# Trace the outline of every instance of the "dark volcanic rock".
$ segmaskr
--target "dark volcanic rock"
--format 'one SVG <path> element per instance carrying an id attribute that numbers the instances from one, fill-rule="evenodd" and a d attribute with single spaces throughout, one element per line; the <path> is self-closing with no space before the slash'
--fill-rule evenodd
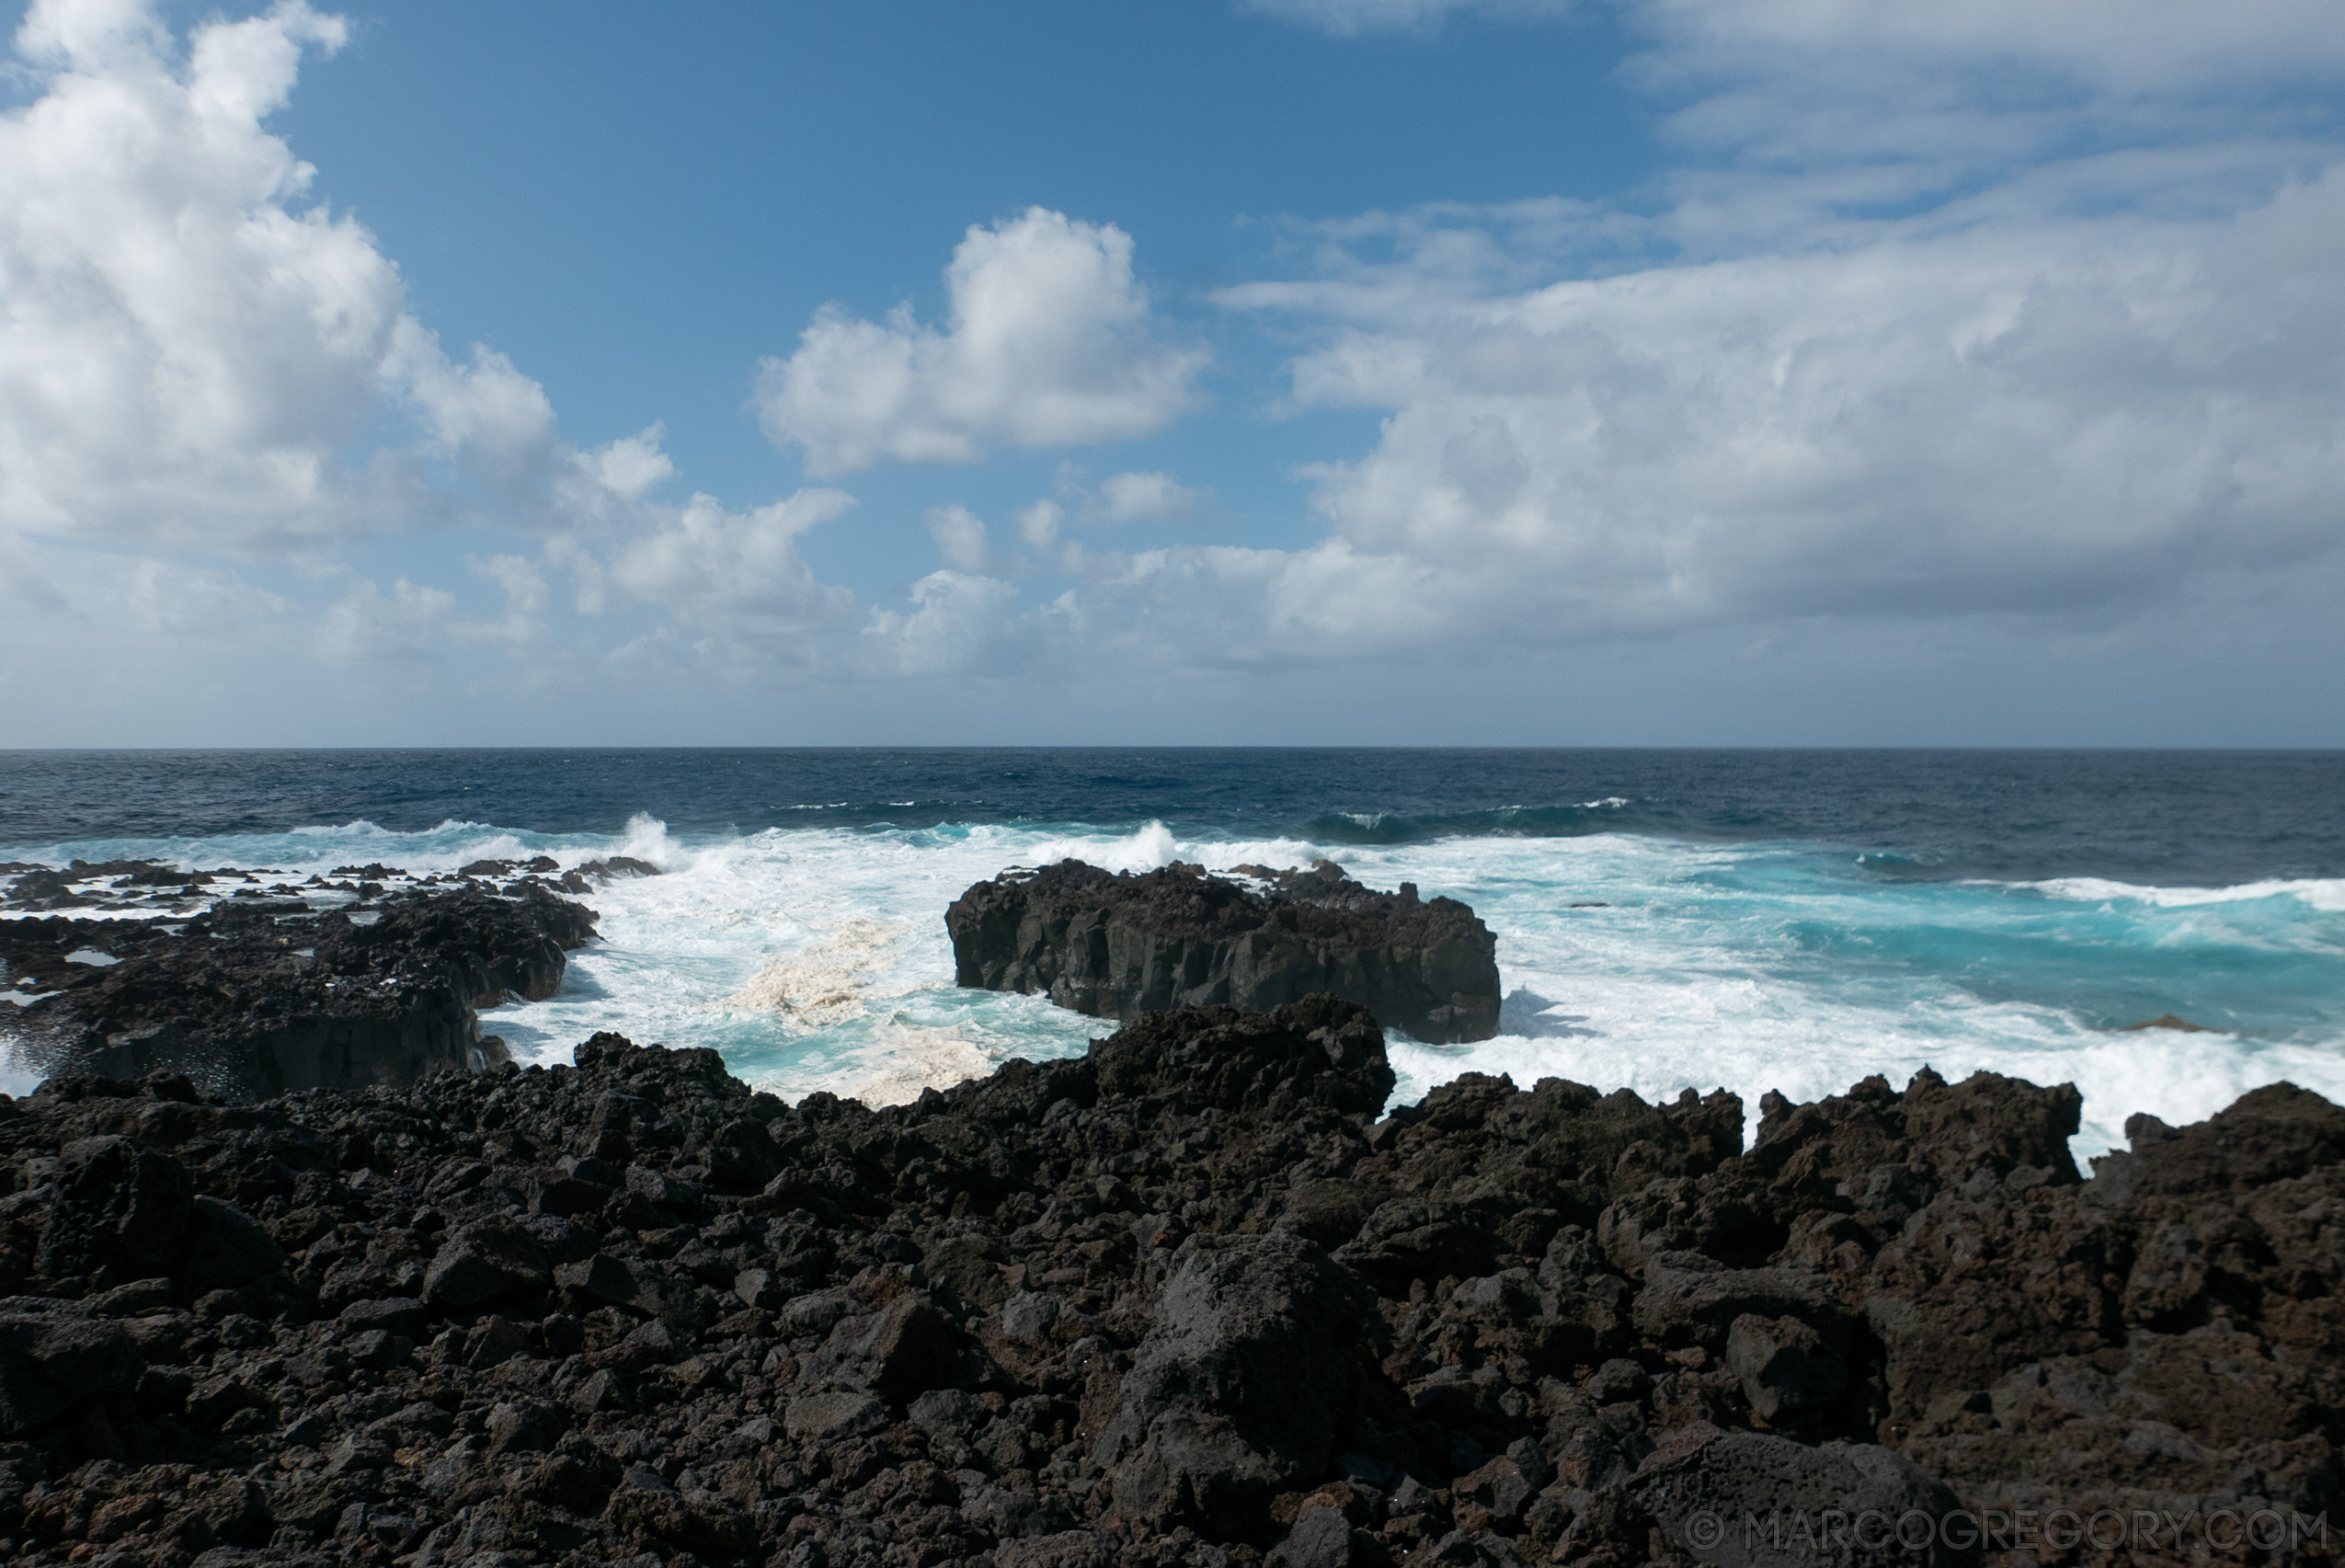
<path id="1" fill-rule="evenodd" d="M 440 1248 L 422 1278 L 422 1299 L 427 1306 L 445 1312 L 543 1291 L 550 1280 L 550 1263 L 544 1243 L 512 1217 L 495 1214 L 461 1225 Z"/>
<path id="2" fill-rule="evenodd" d="M 1272 1494 L 1324 1477 L 1342 1414 L 1359 1407 L 1361 1386 L 1372 1377 L 1380 1329 L 1373 1293 L 1307 1240 L 1275 1232 L 1268 1235 L 1191 1239 L 1181 1246 L 1155 1307 L 1154 1322 L 1122 1384 L 1120 1410 L 1092 1459 L 1112 1473 L 1116 1512 L 1157 1529 L 1183 1524 L 1242 1531 L 1265 1526 Z"/>
<path id="3" fill-rule="evenodd" d="M 439 1075 L 410 1084 L 223 1105 L 176 1078 L 61 1080 L 0 1109 L 0 1559 L 17 1564 L 591 1564 L 1392 1565 L 1396 1563 L 2086 1565 L 2333 1562 L 2317 1533 L 2257 1545 L 2337 1505 L 2345 1395 L 2345 1111 L 2282 1084 L 2179 1130 L 2147 1119 L 2085 1181 L 2065 1158 L 2076 1094 L 1985 1075 L 1769 1106 L 1751 1150 L 1731 1095 L 1653 1104 L 1568 1083 L 1468 1076 L 1378 1121 L 1392 1077 L 1372 1017 L 1319 997 L 1264 1015 L 1209 1008 L 1147 1017 L 1074 1060 L 1028 1063 L 887 1110 L 817 1094 L 794 1108 L 730 1079 L 714 1055 L 590 1039 L 573 1068 Z M 2047 1546 L 2058 1510 L 2125 1521 L 2124 1551 Z"/>
<path id="4" fill-rule="evenodd" d="M 479 1035 L 475 1011 L 514 996 L 543 1001 L 559 988 L 568 952 L 592 938 L 593 911 L 526 885 L 512 898 L 471 887 L 398 894 L 363 915 L 223 900 L 184 921 L 19 919 L 0 921 L 0 962 L 9 981 L 40 996 L 13 1018 L 21 1055 L 53 1075 L 90 1074 L 125 1080 L 171 1070 L 214 1096 L 249 1101 L 295 1089 L 407 1083 L 433 1070 L 481 1068 L 503 1049 Z M 110 961 L 97 965 L 70 957 L 94 949 Z"/>
<path id="5" fill-rule="evenodd" d="M 1627 1488 L 1629 1495 L 1669 1536 L 1683 1539 L 1699 1512 L 1728 1523 L 1726 1536 L 1708 1556 L 1723 1568 L 1790 1568 L 1822 1560 L 1848 1564 L 1950 1568 L 1979 1561 L 1978 1542 L 1962 1524 L 1940 1528 L 1961 1505 L 1952 1491 L 1902 1456 L 1873 1445 L 1837 1442 L 1813 1448 L 1754 1432 L 1706 1433 L 1695 1430 L 1670 1452 L 1655 1454 Z M 1833 1551 L 1790 1521 L 1822 1520 L 1830 1512 L 1847 1523 Z M 1870 1515 L 1873 1528 L 1858 1530 L 1854 1521 Z M 1948 1535 L 1969 1542 L 1966 1548 L 1944 1544 Z"/>
<path id="6" fill-rule="evenodd" d="M 33 1434 L 97 1402 L 130 1394 L 137 1383 L 144 1362 L 132 1335 L 119 1325 L 61 1310 L 0 1311 L 0 1439 Z M 45 1309 L 54 1304 L 44 1301 L 31 1304 Z"/>
<path id="7" fill-rule="evenodd" d="M 1493 936 L 1467 906 L 1445 897 L 1421 902 L 1413 884 L 1391 895 L 1362 887 L 1323 860 L 1309 873 L 1249 871 L 1253 884 L 1212 876 L 1182 863 L 1143 875 L 1112 874 L 1071 859 L 1035 872 L 1012 871 L 971 887 L 946 910 L 958 985 L 1046 994 L 1058 1004 L 1095 1015 L 1126 1019 L 1176 1007 L 1222 1005 L 1262 1011 L 1325 992 L 1362 1004 L 1385 1024 L 1422 1041 L 1484 1040 L 1497 1033 L 1501 1000 Z"/>

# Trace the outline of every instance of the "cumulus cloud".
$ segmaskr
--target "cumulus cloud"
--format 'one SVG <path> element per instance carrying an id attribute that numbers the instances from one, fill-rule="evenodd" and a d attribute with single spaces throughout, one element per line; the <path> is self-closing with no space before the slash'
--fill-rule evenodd
<path id="1" fill-rule="evenodd" d="M 1193 383 L 1209 358 L 1204 349 L 1165 342 L 1132 268 L 1133 239 L 1114 224 L 1092 224 L 1036 206 L 1014 220 L 968 230 L 945 273 L 952 315 L 944 330 L 917 322 L 908 303 L 876 323 L 829 309 L 809 324 L 791 358 L 762 361 L 756 395 L 763 429 L 775 443 L 803 446 L 810 472 L 825 476 L 863 469 L 887 457 L 907 462 L 971 462 L 997 444 L 1038 447 L 1087 444 L 1148 434 L 1164 428 L 1195 404 Z"/>
<path id="2" fill-rule="evenodd" d="M 377 484 L 339 473 L 333 454 L 372 407 L 401 310 L 398 275 L 356 223 L 302 206 L 314 172 L 260 124 L 286 97 L 304 48 L 331 52 L 346 39 L 344 24 L 292 3 L 255 18 L 200 27 L 184 64 L 169 57 L 167 36 L 143 5 L 40 0 L 17 31 L 17 51 L 46 89 L 33 103 L 0 116 L 0 525 L 66 533 L 206 542 L 348 532 L 381 516 Z"/>
<path id="3" fill-rule="evenodd" d="M 395 580 L 387 594 L 373 581 L 363 582 L 337 601 L 322 620 L 318 634 L 319 654 L 337 665 L 367 662 L 438 662 L 446 658 L 457 612 L 455 595 L 443 589 L 418 585 L 403 578 Z"/>
<path id="4" fill-rule="evenodd" d="M 498 504 L 547 517 L 578 484 L 543 388 L 487 346 L 453 359 L 406 309 L 399 271 L 356 220 L 313 200 L 314 172 L 265 123 L 286 102 L 305 52 L 332 53 L 348 40 L 347 23 L 289 0 L 256 17 L 198 25 L 184 51 L 143 0 L 38 0 L 15 36 L 20 69 L 40 90 L 30 103 L 0 115 L 0 529 L 251 553 L 306 547 L 382 530 L 449 522 L 463 509 L 429 473 L 444 464 L 483 484 Z M 610 448 L 590 475 L 624 499 L 652 481 L 657 454 Z M 404 412 L 418 439 L 365 451 L 368 431 Z"/>
<path id="5" fill-rule="evenodd" d="M 926 515 L 927 528 L 947 563 L 967 572 L 983 572 L 989 569 L 991 555 L 984 523 L 966 507 L 955 504 L 931 509 Z"/>
<path id="6" fill-rule="evenodd" d="M 675 475 L 674 464 L 662 448 L 665 426 L 656 423 L 633 436 L 621 438 L 594 452 L 578 454 L 578 465 L 589 482 L 626 501 L 639 500 L 648 491 Z"/>
<path id="7" fill-rule="evenodd" d="M 1020 511 L 1018 517 L 1019 535 L 1030 548 L 1037 552 L 1050 551 L 1058 544 L 1060 529 L 1065 520 L 1065 508 L 1057 501 L 1045 497 Z"/>
<path id="8" fill-rule="evenodd" d="M 1918 8 L 1875 0 L 1612 0 L 1643 51 L 1629 72 L 1660 110 L 1677 166 L 1619 200 L 1435 206 L 1290 228 L 1303 272 L 1223 292 L 1221 305 L 1300 346 L 1272 411 L 1355 409 L 1378 421 L 1354 447 L 1298 471 L 1323 536 L 1293 549 L 1147 543 L 1142 526 L 1215 509 L 1197 475 L 1061 468 L 1055 488 L 989 526 L 966 506 L 913 507 L 942 566 L 877 607 L 817 578 L 802 545 L 853 501 L 813 487 L 765 507 L 664 498 L 678 475 L 658 424 L 595 447 L 566 442 L 544 387 L 493 346 L 443 344 L 410 309 L 396 267 L 268 125 L 303 64 L 342 45 L 344 24 L 294 1 L 176 37 L 139 0 L 38 0 L 16 39 L 31 101 L 0 114 L 0 612 L 19 648 L 68 624 L 177 648 L 248 637 L 247 658 L 417 666 L 486 652 L 531 669 L 674 668 L 690 659 L 870 681 L 1179 667 L 1241 670 L 1663 636 L 1762 648 L 1813 626 L 1950 625 L 1965 617 L 2076 638 L 2290 584 L 2292 614 L 2336 597 L 2345 477 L 2345 303 L 2332 280 L 2345 229 L 2345 172 L 2322 120 L 2294 112 L 2345 63 L 2327 0 Z M 967 233 L 951 260 L 944 320 L 825 313 L 758 376 L 761 425 L 818 475 L 1146 436 L 1194 407 L 1207 357 L 1151 308 L 1124 230 L 1041 209 Z M 1337 34 L 1433 29 L 1452 15 L 1558 16 L 1566 6 L 1442 0 L 1255 0 L 1250 8 Z M 481 524 L 432 571 L 368 580 L 335 565 L 338 543 L 386 530 Z M 269 555 L 302 564 L 315 608 L 257 587 Z"/>
<path id="9" fill-rule="evenodd" d="M 820 584 L 798 551 L 796 538 L 807 529 L 842 514 L 853 505 L 852 497 L 832 489 L 806 489 L 775 503 L 737 514 L 708 496 L 696 494 L 660 526 L 619 546 L 608 565 L 608 583 L 637 601 L 671 612 L 688 634 L 728 641 L 758 641 L 786 656 L 801 656 L 804 635 L 838 624 L 853 612 L 854 597 L 843 589 Z"/>
<path id="10" fill-rule="evenodd" d="M 2333 88 L 2345 42 L 2324 5 L 2271 0 L 2216 14 L 2181 4 L 1919 7 L 1868 0 L 1619 0 L 1645 51 L 1630 63 L 1686 159 L 1629 199 L 1373 213 L 1297 231 L 1310 276 L 1225 290 L 1221 303 L 1306 334 L 1281 409 L 1358 408 L 1382 417 L 1366 453 L 1302 469 L 1329 536 L 1302 551 L 1175 552 L 1081 591 L 1172 595 L 1208 581 L 1253 610 L 1200 636 L 1210 657 L 1321 657 L 1479 640 L 1594 641 L 1801 619 L 1996 616 L 2045 626 L 2123 617 L 2300 568 L 2345 544 L 2335 495 L 2345 470 L 2345 305 L 2324 280 L 2345 228 L 2345 165 L 2290 95 Z M 1122 601 L 1106 620 L 1153 624 Z"/>
<path id="11" fill-rule="evenodd" d="M 987 675 L 1012 673 L 1024 667 L 1045 639 L 1040 618 L 1021 611 L 1018 591 L 1012 583 L 973 572 L 941 570 L 914 582 L 908 595 L 916 608 L 908 612 L 875 609 L 864 628 L 856 663 L 861 673 L 886 676 Z"/>
<path id="12" fill-rule="evenodd" d="M 1270 589 L 1271 615 L 1336 638 L 1373 635 L 1374 620 L 1324 608 L 1377 600 L 1447 608 L 1436 624 L 1571 640 L 1799 615 L 2060 614 L 2156 602 L 2212 571 L 2271 571 L 2340 543 L 2334 495 L 2345 476 L 2345 305 L 2324 280 L 2345 231 L 2345 169 L 2234 218 L 2167 223 L 2133 216 L 1939 234 L 1887 224 L 1865 246 L 1642 270 L 1491 298 L 1374 295 L 1238 294 L 1233 304 L 1345 312 L 1293 370 L 1298 401 L 1384 411 L 1382 436 L 1367 456 L 1310 471 L 1334 535 Z"/>
<path id="13" fill-rule="evenodd" d="M 398 269 L 364 226 L 316 200 L 315 173 L 267 123 L 286 103 L 304 58 L 333 54 L 349 39 L 347 23 L 291 0 L 243 19 L 211 18 L 178 40 L 151 0 L 36 0 L 15 36 L 17 75 L 34 96 L 0 116 L 0 555 L 19 635 L 81 624 L 228 642 L 284 622 L 328 664 L 433 662 L 458 649 L 501 648 L 520 656 L 549 648 L 548 587 L 539 563 L 514 552 L 450 562 L 451 582 L 354 579 L 336 560 L 338 545 L 380 532 L 456 526 L 541 537 L 546 564 L 569 570 L 581 611 L 647 610 L 723 641 L 852 638 L 852 597 L 817 583 L 796 551 L 795 535 L 850 505 L 843 494 L 810 491 L 737 514 L 702 495 L 677 508 L 654 498 L 675 473 L 658 424 L 588 451 L 564 441 L 546 390 L 506 355 L 482 343 L 454 353 L 410 310 Z M 311 612 L 187 555 L 292 559 L 314 580 L 347 584 Z M 463 571 L 502 596 L 502 611 L 472 611 Z"/>
<path id="14" fill-rule="evenodd" d="M 501 589 L 504 604 L 500 616 L 466 616 L 453 592 L 397 578 L 387 593 L 372 580 L 361 580 L 332 605 L 317 624 L 316 648 L 328 663 L 344 666 L 369 663 L 441 663 L 454 652 L 497 647 L 519 651 L 544 637 L 546 630 L 543 615 L 549 587 L 534 565 L 520 556 L 499 555 L 469 563 L 471 573 Z"/>
<path id="15" fill-rule="evenodd" d="M 60 548 L 0 529 L 0 622 L 12 635 L 0 653 L 19 655 L 85 627 L 98 627 L 108 635 L 143 635 L 162 640 L 179 658 L 203 645 L 236 640 L 293 620 L 297 608 L 281 595 L 253 586 L 234 573 L 179 559 L 166 560 L 91 548 Z"/>

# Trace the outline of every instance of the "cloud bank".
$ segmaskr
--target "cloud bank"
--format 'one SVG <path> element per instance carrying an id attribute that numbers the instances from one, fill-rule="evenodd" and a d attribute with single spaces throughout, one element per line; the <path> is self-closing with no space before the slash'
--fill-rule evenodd
<path id="1" fill-rule="evenodd" d="M 1333 526 L 1317 568 L 1350 583 L 1404 582 L 1447 608 L 1424 635 L 1496 621 L 1513 636 L 1574 641 L 1804 615 L 2058 614 L 2152 604 L 2217 571 L 2271 571 L 2336 546 L 2345 463 L 2345 303 L 2325 280 L 2345 229 L 2345 173 L 2331 171 L 2235 217 L 2185 223 L 2130 217 L 1937 234 L 1893 223 L 1858 246 L 1639 271 L 1492 297 L 1460 297 L 1445 280 L 1357 290 L 1310 284 L 1233 290 L 1231 304 L 1325 322 L 1328 340 L 1293 363 L 1296 402 L 1383 411 L 1382 436 L 1364 458 L 1314 468 L 1314 504 Z"/>

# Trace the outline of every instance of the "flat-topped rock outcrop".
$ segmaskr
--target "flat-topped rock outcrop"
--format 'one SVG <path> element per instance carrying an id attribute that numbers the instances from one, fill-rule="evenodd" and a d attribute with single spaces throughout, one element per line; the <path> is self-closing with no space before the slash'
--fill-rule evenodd
<path id="1" fill-rule="evenodd" d="M 1264 1011 L 1324 992 L 1364 1005 L 1386 1026 L 1427 1042 L 1488 1039 L 1497 1032 L 1501 1001 L 1494 937 L 1466 904 L 1444 897 L 1423 901 L 1411 883 L 1390 894 L 1366 887 L 1324 860 L 1306 873 L 1241 867 L 1241 877 L 1217 876 L 1183 863 L 1143 874 L 1112 873 L 1070 859 L 1038 870 L 1013 870 L 972 887 L 946 910 L 958 985 L 1048 995 L 1058 1004 L 1097 1016 L 1125 1019 L 1173 1007 L 1223 1005 Z"/>
<path id="2" fill-rule="evenodd" d="M 2345 1375 L 2345 1110 L 2282 1084 L 2179 1130 L 2148 1119 L 2085 1181 L 2067 1157 L 2077 1095 L 2002 1078 L 1874 1080 L 1810 1106 L 1768 1100 L 1756 1145 L 1731 1094 L 1656 1104 L 1567 1082 L 1468 1076 L 1379 1119 L 1394 1081 L 1375 1019 L 1325 997 L 1262 1015 L 1193 1009 L 1145 1018 L 1071 1060 L 1026 1063 L 884 1110 L 816 1094 L 793 1108 L 731 1078 L 715 1054 L 587 1040 L 572 1067 L 438 1075 L 409 1086 L 221 1105 L 179 1078 L 60 1080 L 0 1108 L 0 1556 L 15 1568 L 97 1561 L 216 1568 L 652 1563 L 1136 1568 L 1690 1563 L 1929 1567 L 2333 1562 Z M 2122 1550 L 2045 1549 L 2092 1528 Z"/>
<path id="3" fill-rule="evenodd" d="M 211 898 L 183 919 L 49 915 L 0 920 L 0 976 L 17 1001 L 0 1018 L 17 1062 L 53 1075 L 90 1074 L 127 1080 L 169 1070 L 223 1100 L 257 1100 L 297 1089 L 403 1085 L 435 1070 L 477 1069 L 502 1059 L 502 1043 L 479 1032 L 477 1012 L 514 998 L 544 1001 L 560 987 L 569 953 L 593 937 L 595 912 L 531 882 L 502 894 L 469 882 L 389 894 L 372 880 L 366 897 L 321 910 L 297 896 Z"/>

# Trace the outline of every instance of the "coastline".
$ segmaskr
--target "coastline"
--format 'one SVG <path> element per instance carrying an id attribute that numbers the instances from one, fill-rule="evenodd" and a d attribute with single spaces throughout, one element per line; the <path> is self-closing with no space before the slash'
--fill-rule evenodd
<path id="1" fill-rule="evenodd" d="M 9 1357 L 0 1368 L 0 1528 L 21 1562 L 60 1562 L 86 1541 L 185 1561 L 480 1562 L 883 1562 L 1176 1563 L 1591 1561 L 1702 1551 L 1703 1517 L 1761 1506 L 1920 1514 L 1935 1531 L 1965 1514 L 2211 1510 L 2312 1519 L 2328 1504 L 2345 1271 L 2316 1217 L 2345 1196 L 2345 1112 L 2301 1091 L 2263 1090 L 2203 1127 L 2136 1126 L 2134 1146 L 2082 1179 L 2065 1153 L 2076 1096 L 2005 1080 L 1865 1085 L 1819 1104 L 1769 1104 L 1752 1148 L 1733 1096 L 1653 1104 L 1566 1085 L 1467 1078 L 1393 1114 L 1381 1036 L 1359 1010 L 1324 999 L 1271 1014 L 1184 1012 L 1146 1018 L 1070 1061 L 1023 1063 L 894 1109 L 817 1096 L 793 1108 L 735 1080 L 713 1054 L 588 1041 L 575 1067 L 438 1073 L 413 1085 L 214 1105 L 182 1080 L 70 1081 L 0 1108 Z M 1940 1542 L 1917 1557 L 1892 1546 L 1855 1561 L 1971 1561 Z"/>
<path id="2" fill-rule="evenodd" d="M 1459 1047 L 1389 1037 L 1405 1101 L 1466 1071 L 1568 1078 L 1656 1097 L 1726 1085 L 1754 1107 L 1767 1091 L 1815 1100 L 1873 1073 L 1902 1082 L 1925 1066 L 1954 1078 L 1983 1069 L 2041 1082 L 2076 1082 L 2087 1097 L 2076 1158 L 2123 1147 L 2125 1118 L 2142 1111 L 2179 1123 L 2202 1119 L 2259 1084 L 2284 1080 L 2345 1097 L 2345 971 L 2338 968 L 2345 881 L 2298 878 L 2213 887 L 1921 881 L 1793 845 L 1699 846 L 1600 832 L 1566 839 L 1452 840 L 1340 852 L 1352 875 L 1383 888 L 1409 881 L 1473 906 L 1497 932 L 1504 995 L 1497 1037 Z M 1032 996 L 971 994 L 952 985 L 954 955 L 938 913 L 976 879 L 1065 855 L 1139 872 L 1178 858 L 1209 865 L 1308 864 L 1321 850 L 1304 841 L 1180 837 L 1157 825 L 1128 832 L 1070 826 L 791 829 L 683 836 L 641 818 L 619 832 L 560 835 L 461 822 L 409 833 L 358 825 L 212 840 L 78 844 L 91 857 L 166 851 L 179 866 L 275 866 L 259 889 L 384 861 L 446 882 L 477 860 L 555 861 L 559 877 L 599 860 L 630 857 L 664 873 L 601 882 L 591 896 L 602 938 L 571 953 L 563 990 L 544 1001 L 482 1006 L 480 1023 L 525 1061 L 562 1062 L 576 1041 L 601 1031 L 718 1049 L 738 1075 L 789 1100 L 821 1090 L 889 1104 L 1023 1058 L 1080 1054 L 1093 1029 Z M 2122 1026 L 2171 1013 L 2209 1027 L 2204 1034 L 2123 1034 Z M 22 1018 L 14 988 L 0 991 L 0 1034 Z M 29 1091 L 37 1072 L 0 1086 Z"/>

